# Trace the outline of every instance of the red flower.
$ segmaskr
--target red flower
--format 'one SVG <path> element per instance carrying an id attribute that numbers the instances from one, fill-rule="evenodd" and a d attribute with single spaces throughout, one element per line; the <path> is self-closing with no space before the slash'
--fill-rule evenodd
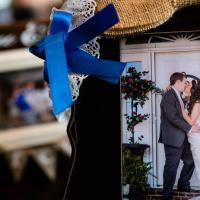
<path id="1" fill-rule="evenodd" d="M 156 90 L 156 88 L 154 84 L 151 80 L 147 80 L 142 77 L 149 73 L 148 71 L 139 72 L 138 73 L 134 67 L 130 67 L 126 75 L 122 76 L 121 81 L 121 92 L 124 94 L 123 97 L 125 100 L 130 99 L 132 102 L 137 101 L 139 106 L 143 106 L 148 99 L 149 99 L 147 94 L 151 91 Z M 143 115 L 139 113 L 133 111 L 131 115 L 132 116 L 125 115 L 127 124 L 127 130 L 132 132 L 134 135 L 134 126 L 148 119 L 149 115 L 150 114 L 145 114 Z M 140 138 L 140 139 L 144 137 L 143 134 Z M 133 134 L 131 138 L 135 138 L 134 137 Z M 132 140 L 134 143 L 134 139 Z"/>

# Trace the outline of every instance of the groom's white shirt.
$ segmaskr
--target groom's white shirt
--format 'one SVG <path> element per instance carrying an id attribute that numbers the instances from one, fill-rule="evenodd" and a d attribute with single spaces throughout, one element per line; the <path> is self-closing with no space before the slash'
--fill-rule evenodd
<path id="1" fill-rule="evenodd" d="M 185 108 L 184 107 L 184 104 L 182 99 L 181 96 L 180 92 L 173 86 L 172 87 L 172 88 L 175 92 L 178 98 L 181 105 L 181 107 Z"/>
<path id="2" fill-rule="evenodd" d="M 183 107 L 185 107 L 182 99 L 181 96 L 180 92 L 173 86 L 172 87 L 172 88 L 175 92 L 178 98 L 181 105 L 181 107 L 185 108 Z M 191 128 L 188 133 L 191 133 L 192 128 Z"/>

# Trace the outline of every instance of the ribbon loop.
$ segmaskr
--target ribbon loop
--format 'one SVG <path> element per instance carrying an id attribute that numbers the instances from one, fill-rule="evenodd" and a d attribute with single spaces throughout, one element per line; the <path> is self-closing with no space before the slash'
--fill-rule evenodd
<path id="1" fill-rule="evenodd" d="M 72 15 L 69 13 L 62 11 L 54 11 L 53 15 L 53 19 L 50 30 L 50 34 L 52 34 L 52 35 L 57 33 L 62 32 L 68 33 L 68 31 L 72 21 Z"/>

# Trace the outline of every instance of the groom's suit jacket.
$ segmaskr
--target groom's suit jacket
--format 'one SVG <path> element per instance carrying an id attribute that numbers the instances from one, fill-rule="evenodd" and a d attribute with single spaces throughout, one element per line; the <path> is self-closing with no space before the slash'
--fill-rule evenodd
<path id="1" fill-rule="evenodd" d="M 159 142 L 168 145 L 176 147 L 181 147 L 183 143 L 188 132 L 190 131 L 191 127 L 184 119 L 182 113 L 181 106 L 177 96 L 174 90 L 172 89 L 168 91 L 163 95 L 162 100 L 160 105 L 161 111 L 161 118 L 160 131 L 160 135 Z"/>

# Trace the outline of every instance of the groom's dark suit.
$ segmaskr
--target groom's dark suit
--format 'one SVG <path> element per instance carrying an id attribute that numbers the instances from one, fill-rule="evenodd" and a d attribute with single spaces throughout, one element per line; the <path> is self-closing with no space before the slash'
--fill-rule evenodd
<path id="1" fill-rule="evenodd" d="M 194 164 L 191 151 L 190 150 L 190 146 L 187 139 L 187 133 L 190 131 L 191 127 L 184 119 L 182 115 L 181 107 L 180 102 L 176 93 L 173 88 L 170 91 L 166 92 L 163 96 L 160 107 L 161 107 L 161 116 L 160 135 L 159 142 L 164 144 L 165 154 L 166 158 L 163 176 L 164 180 L 164 184 L 163 189 L 164 195 L 171 195 L 175 181 L 176 177 L 177 169 L 181 158 L 183 161 L 184 165 L 182 169 L 180 177 L 178 183 L 178 188 L 185 188 L 189 187 L 190 183 L 189 181 L 192 175 L 194 168 Z"/>

